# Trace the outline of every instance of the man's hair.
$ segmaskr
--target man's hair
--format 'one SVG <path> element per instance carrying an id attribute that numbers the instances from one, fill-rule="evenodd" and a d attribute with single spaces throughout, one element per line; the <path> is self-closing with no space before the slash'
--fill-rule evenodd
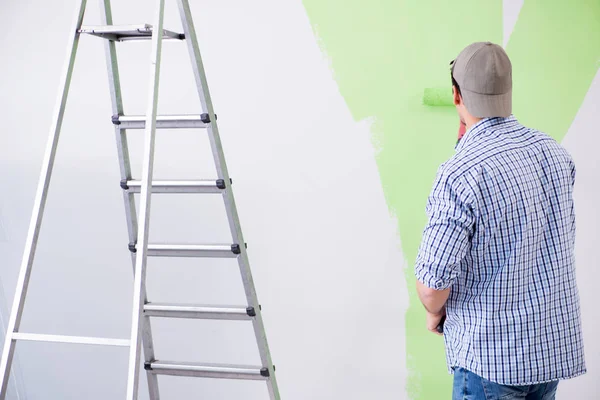
<path id="1" fill-rule="evenodd" d="M 453 72 L 451 69 L 451 77 L 452 85 L 457 88 L 456 89 L 459 95 L 461 95 L 460 87 L 456 81 L 453 76 Z"/>

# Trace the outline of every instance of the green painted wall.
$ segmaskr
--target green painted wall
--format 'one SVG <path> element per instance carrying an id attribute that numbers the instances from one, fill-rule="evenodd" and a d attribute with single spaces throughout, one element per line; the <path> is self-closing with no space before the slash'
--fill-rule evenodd
<path id="1" fill-rule="evenodd" d="M 406 359 L 409 376 L 407 391 L 411 399 L 437 400 L 448 397 L 451 389 L 451 378 L 447 373 L 442 339 L 424 331 L 424 313 L 414 290 L 413 266 L 425 221 L 424 205 L 439 164 L 452 155 L 458 124 L 456 113 L 452 107 L 429 107 L 422 105 L 421 98 L 425 87 L 449 87 L 449 62 L 468 44 L 474 41 L 503 42 L 502 0 L 457 0 L 453 2 L 442 0 L 373 0 L 368 2 L 355 0 L 303 0 L 317 39 L 329 59 L 340 91 L 355 120 L 373 117 L 373 142 L 378 150 L 377 163 L 387 203 L 398 223 L 403 253 L 409 266 L 406 271 L 409 290 L 410 305 L 406 315 Z M 587 0 L 577 2 L 526 0 L 507 48 L 513 64 L 514 86 L 514 113 L 521 122 L 545 131 L 560 140 L 566 133 L 600 64 L 600 2 Z M 400 354 L 390 354 L 391 357 L 405 357 Z"/>

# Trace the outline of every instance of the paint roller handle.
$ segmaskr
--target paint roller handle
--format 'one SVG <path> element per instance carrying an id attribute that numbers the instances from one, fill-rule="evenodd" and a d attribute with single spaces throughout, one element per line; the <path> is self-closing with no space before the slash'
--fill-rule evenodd
<path id="1" fill-rule="evenodd" d="M 441 319 L 436 329 L 438 333 L 443 334 L 443 330 L 445 319 L 446 321 L 446 317 L 444 314 Z"/>

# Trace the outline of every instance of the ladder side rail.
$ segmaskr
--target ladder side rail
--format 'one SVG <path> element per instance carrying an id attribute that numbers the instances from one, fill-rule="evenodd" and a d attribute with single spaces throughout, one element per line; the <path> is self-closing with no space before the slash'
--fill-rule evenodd
<path id="1" fill-rule="evenodd" d="M 149 77 L 149 96 L 146 115 L 145 137 L 140 196 L 140 217 L 136 247 L 137 252 L 135 262 L 133 303 L 131 337 L 131 344 L 129 356 L 128 378 L 126 400 L 137 400 L 139 382 L 140 354 L 142 339 L 140 333 L 144 319 L 143 310 L 145 294 L 145 283 L 148 246 L 151 199 L 151 188 L 153 177 L 154 149 L 155 141 L 159 83 L 163 35 L 164 5 L 164 0 L 157 0 L 155 18 L 153 26 L 150 76 Z"/>
<path id="2" fill-rule="evenodd" d="M 109 83 L 109 88 L 113 115 L 123 115 L 123 104 L 115 41 L 105 40 L 105 50 Z M 126 130 L 115 125 L 115 131 L 120 173 L 121 177 L 120 181 L 132 179 L 131 169 Z M 129 244 L 134 244 L 137 236 L 138 228 L 134 193 L 123 189 L 123 196 Z M 144 318 L 142 324 L 142 343 L 145 361 L 153 361 L 155 357 L 151 324 L 149 318 Z M 160 398 L 157 376 L 148 371 L 146 371 L 150 400 L 159 400 Z M 100 5 L 101 23 L 106 26 L 113 24 L 110 0 L 101 0 Z M 135 271 L 135 252 L 131 252 L 132 268 Z M 143 302 L 147 303 L 147 297 L 144 290 Z"/>
<path id="3" fill-rule="evenodd" d="M 253 320 L 253 326 L 261 359 L 263 366 L 268 368 L 269 377 L 268 384 L 269 395 L 272 400 L 279 400 L 280 396 L 265 331 L 264 324 L 252 275 L 234 197 L 231 189 L 230 180 L 225 160 L 215 115 L 201 57 L 196 33 L 188 0 L 177 0 L 185 36 L 200 99 L 203 110 L 209 114 L 210 122 L 207 128 L 219 179 L 223 179 L 228 186 L 223 195 L 231 233 L 235 244 L 239 244 L 241 252 L 238 258 L 239 267 L 243 282 L 248 305 L 254 307 L 257 314 Z"/>
<path id="4" fill-rule="evenodd" d="M 69 36 L 67 48 L 67 59 L 61 76 L 59 94 L 57 100 L 41 171 L 25 246 L 11 312 L 8 323 L 0 365 L 0 399 L 5 399 L 10 375 L 10 371 L 16 344 L 12 334 L 18 331 L 22 316 L 36 249 L 53 168 L 70 85 L 79 42 L 79 31 L 84 17 L 87 0 L 81 0 L 76 10 Z"/>

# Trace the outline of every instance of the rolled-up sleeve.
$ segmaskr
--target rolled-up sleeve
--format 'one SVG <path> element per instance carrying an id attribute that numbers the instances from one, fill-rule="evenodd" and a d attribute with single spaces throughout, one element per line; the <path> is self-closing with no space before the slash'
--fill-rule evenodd
<path id="1" fill-rule="evenodd" d="M 464 184 L 456 173 L 448 174 L 442 166 L 438 172 L 431 192 L 428 198 L 426 209 L 428 221 L 424 231 L 415 266 L 415 274 L 418 280 L 426 286 L 433 289 L 442 290 L 449 288 L 459 276 L 461 263 L 470 247 L 470 242 L 473 235 L 475 217 L 472 206 L 472 191 Z"/>

